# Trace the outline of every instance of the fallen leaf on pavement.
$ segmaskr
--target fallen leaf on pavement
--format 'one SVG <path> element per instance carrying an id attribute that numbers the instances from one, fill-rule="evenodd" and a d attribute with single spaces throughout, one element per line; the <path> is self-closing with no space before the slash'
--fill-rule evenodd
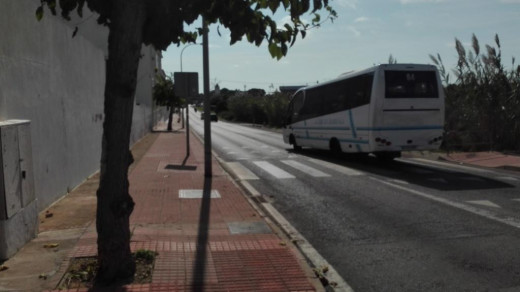
<path id="1" fill-rule="evenodd" d="M 42 247 L 47 248 L 55 248 L 59 246 L 59 244 L 57 243 L 51 243 L 49 244 L 44 244 L 44 246 Z"/>
<path id="2" fill-rule="evenodd" d="M 48 276 L 45 274 L 41 274 L 40 273 L 39 278 L 42 279 L 46 280 Z"/>
<path id="3" fill-rule="evenodd" d="M 8 268 L 8 267 L 4 265 L 0 265 L 0 271 L 4 271 L 10 268 Z"/>

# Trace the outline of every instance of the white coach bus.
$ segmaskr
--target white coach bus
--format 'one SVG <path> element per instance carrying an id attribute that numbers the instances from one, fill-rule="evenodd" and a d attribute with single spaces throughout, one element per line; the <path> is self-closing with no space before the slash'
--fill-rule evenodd
<path id="1" fill-rule="evenodd" d="M 317 85 L 305 87 L 297 91 L 290 101 L 283 133 L 284 143 L 292 144 L 295 152 L 304 147 L 328 149 L 336 153 L 346 152 L 357 153 L 372 153 L 382 159 L 392 159 L 400 156 L 401 151 L 438 149 L 442 141 L 444 124 L 444 93 L 436 67 L 431 65 L 405 64 L 388 64 L 373 67 L 362 71 L 345 73 L 334 80 Z"/>

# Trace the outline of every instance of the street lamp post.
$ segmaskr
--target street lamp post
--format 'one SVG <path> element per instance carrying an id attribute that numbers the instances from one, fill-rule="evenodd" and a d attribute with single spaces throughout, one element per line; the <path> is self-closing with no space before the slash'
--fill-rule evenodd
<path id="1" fill-rule="evenodd" d="M 202 20 L 203 24 L 203 77 L 204 99 L 204 141 L 204 149 L 205 171 L 205 177 L 212 177 L 211 154 L 211 131 L 210 114 L 211 108 L 210 104 L 209 79 L 209 54 L 208 31 L 208 24 L 203 16 Z"/>
<path id="2" fill-rule="evenodd" d="M 183 47 L 182 51 L 181 49 L 180 58 L 180 71 L 183 72 L 182 59 L 183 53 L 186 48 L 191 46 L 194 45 L 202 45 L 198 43 L 190 43 Z"/>

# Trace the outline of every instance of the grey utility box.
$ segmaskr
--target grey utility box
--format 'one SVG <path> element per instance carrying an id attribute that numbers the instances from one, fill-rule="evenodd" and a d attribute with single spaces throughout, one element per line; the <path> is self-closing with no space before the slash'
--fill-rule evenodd
<path id="1" fill-rule="evenodd" d="M 0 122 L 0 259 L 6 259 L 12 256 L 29 241 L 37 235 L 38 221 L 38 212 L 35 195 L 32 159 L 32 149 L 31 142 L 30 121 L 24 120 L 10 120 Z"/>

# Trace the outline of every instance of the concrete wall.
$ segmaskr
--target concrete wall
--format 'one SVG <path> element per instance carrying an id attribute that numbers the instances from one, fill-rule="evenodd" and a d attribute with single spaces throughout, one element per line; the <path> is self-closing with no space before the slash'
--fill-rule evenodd
<path id="1" fill-rule="evenodd" d="M 61 18 L 52 16 L 47 9 L 41 22 L 36 21 L 35 12 L 41 0 L 0 0 L 1 15 L 0 22 L 0 121 L 12 119 L 24 119 L 31 120 L 31 129 L 36 197 L 39 210 L 44 209 L 99 169 L 103 115 L 104 86 L 105 82 L 105 60 L 107 56 L 107 29 L 96 24 L 96 16 L 85 10 L 83 19 L 73 18 L 71 22 L 65 22 Z M 155 109 L 151 100 L 152 88 L 156 65 L 161 61 L 151 47 L 143 47 L 143 57 L 140 64 L 132 133 L 132 143 L 150 131 L 154 122 L 161 114 L 161 109 Z M 74 28 L 78 27 L 78 34 L 72 39 Z"/>

